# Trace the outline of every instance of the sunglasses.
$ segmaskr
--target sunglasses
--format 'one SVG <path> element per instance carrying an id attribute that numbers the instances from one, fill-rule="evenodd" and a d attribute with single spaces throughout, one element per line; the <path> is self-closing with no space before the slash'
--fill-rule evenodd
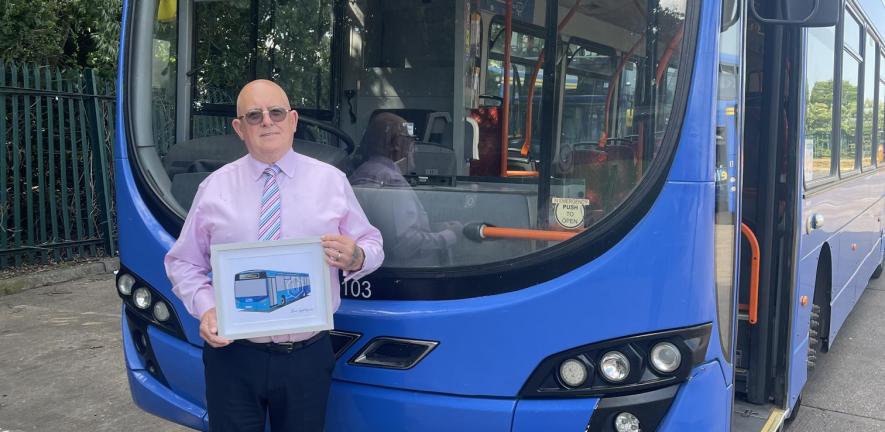
<path id="1" fill-rule="evenodd" d="M 244 120 L 251 125 L 257 125 L 263 122 L 264 114 L 266 111 L 270 119 L 276 123 L 283 121 L 291 110 L 283 107 L 274 107 L 266 110 L 256 109 L 248 111 L 243 115 L 236 118 Z"/>

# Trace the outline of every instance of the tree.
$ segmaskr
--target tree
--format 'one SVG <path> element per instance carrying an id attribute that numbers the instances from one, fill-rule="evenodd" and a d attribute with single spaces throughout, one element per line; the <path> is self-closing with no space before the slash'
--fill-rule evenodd
<path id="1" fill-rule="evenodd" d="M 256 78 L 269 78 L 278 82 L 287 92 L 293 104 L 300 107 L 327 109 L 329 104 L 332 24 L 332 0 L 298 3 L 279 1 L 236 0 L 224 3 L 205 2 L 196 4 L 194 71 L 195 70 L 197 102 L 231 104 L 244 83 Z"/>
<path id="2" fill-rule="evenodd" d="M 108 76 L 115 75 L 122 10 L 122 0 L 0 0 L 0 58 L 16 61 L 38 63 L 64 67 L 91 67 L 99 70 L 101 74 Z"/>
<path id="3" fill-rule="evenodd" d="M 816 82 L 810 91 L 806 106 L 806 115 L 805 119 L 806 137 L 814 139 L 815 145 L 815 154 L 823 156 L 829 156 L 831 147 L 830 140 L 832 128 L 833 114 L 833 101 L 834 97 L 833 80 Z"/>

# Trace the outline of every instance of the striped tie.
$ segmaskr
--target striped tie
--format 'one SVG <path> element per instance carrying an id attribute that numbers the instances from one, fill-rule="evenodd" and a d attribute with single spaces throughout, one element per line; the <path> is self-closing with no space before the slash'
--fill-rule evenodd
<path id="1" fill-rule="evenodd" d="M 272 165 L 264 170 L 265 183 L 261 200 L 261 206 L 259 222 L 259 232 L 258 237 L 260 241 L 271 240 L 277 240 L 281 238 L 281 197 L 279 187 L 276 178 L 281 169 L 276 165 Z"/>

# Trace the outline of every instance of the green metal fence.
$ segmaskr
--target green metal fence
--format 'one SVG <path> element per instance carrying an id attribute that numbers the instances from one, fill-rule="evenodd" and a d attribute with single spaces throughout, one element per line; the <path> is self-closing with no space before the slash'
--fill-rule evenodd
<path id="1" fill-rule="evenodd" d="M 41 65 L 18 64 L 0 61 L 0 142 L 4 147 L 0 154 L 0 268 L 31 263 L 45 263 L 76 259 L 81 257 L 114 255 L 116 250 L 114 238 L 115 230 L 112 195 L 112 147 L 114 120 L 113 82 L 98 78 L 92 70 L 63 70 Z"/>

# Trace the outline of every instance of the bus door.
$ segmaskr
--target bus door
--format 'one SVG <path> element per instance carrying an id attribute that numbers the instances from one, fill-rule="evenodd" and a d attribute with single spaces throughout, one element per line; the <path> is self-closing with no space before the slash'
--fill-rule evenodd
<path id="1" fill-rule="evenodd" d="M 798 126 L 802 109 L 802 26 L 833 26 L 836 18 L 825 18 L 810 11 L 784 10 L 798 6 L 788 2 L 757 2 L 753 5 L 737 3 L 735 10 L 743 10 L 745 18 L 728 19 L 724 10 L 723 24 L 736 23 L 743 27 L 743 36 L 736 38 L 724 34 L 721 44 L 732 44 L 732 50 L 740 43 L 745 44 L 738 53 L 743 56 L 743 87 L 740 92 L 743 103 L 740 166 L 736 188 L 739 192 L 739 216 L 735 229 L 741 232 L 737 257 L 736 337 L 734 344 L 735 392 L 732 428 L 739 431 L 760 430 L 767 424 L 780 424 L 796 410 L 796 395 L 790 396 L 791 373 L 800 367 L 804 370 L 808 356 L 793 349 L 802 341 L 795 340 L 791 332 L 793 321 L 797 319 L 794 306 L 799 302 L 796 288 L 800 215 L 801 150 Z M 721 55 L 720 80 L 727 74 L 728 58 Z M 822 2 L 822 10 L 839 11 L 838 2 Z M 724 162 L 727 169 L 729 151 L 723 148 Z M 727 112 L 730 108 L 720 103 L 720 108 Z M 727 125 L 721 124 L 722 131 L 727 130 Z"/>
<path id="2" fill-rule="evenodd" d="M 269 299 L 269 307 L 273 308 L 277 306 L 280 302 L 279 287 L 277 283 L 278 276 L 274 276 L 272 277 L 268 277 L 266 281 Z"/>
<path id="3" fill-rule="evenodd" d="M 791 268 L 792 233 L 787 228 L 795 225 L 791 219 L 796 200 L 788 185 L 795 184 L 796 171 L 787 162 L 796 156 L 787 144 L 794 139 L 794 131 L 789 130 L 793 117 L 789 112 L 798 103 L 793 85 L 798 64 L 791 49 L 798 41 L 798 33 L 782 26 L 767 25 L 750 16 L 746 30 L 746 86 L 744 92 L 746 119 L 744 130 L 744 165 L 742 191 L 741 223 L 744 228 L 741 242 L 738 322 L 735 355 L 736 376 L 734 425 L 756 431 L 772 417 L 783 418 L 785 403 L 786 341 L 784 331 L 789 318 L 787 307 L 792 280 L 785 271 Z"/>

